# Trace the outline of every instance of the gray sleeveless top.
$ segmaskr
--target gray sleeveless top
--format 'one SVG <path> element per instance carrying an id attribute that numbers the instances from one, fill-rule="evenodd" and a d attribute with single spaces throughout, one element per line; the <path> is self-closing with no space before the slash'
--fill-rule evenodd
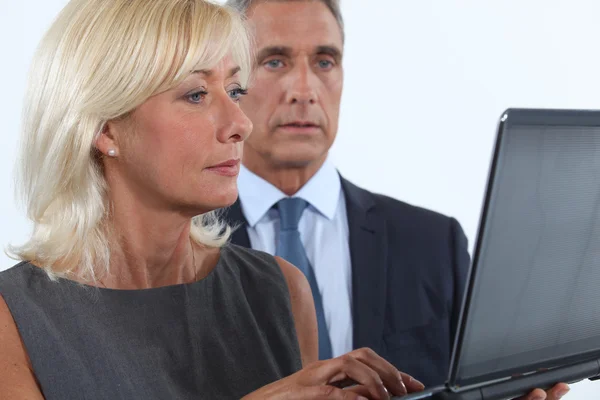
<path id="1" fill-rule="evenodd" d="M 267 254 L 229 244 L 221 250 L 221 257 L 214 270 L 205 278 L 194 283 L 139 290 L 122 290 L 95 288 L 64 279 L 51 282 L 43 270 L 24 262 L 0 273 L 0 292 L 9 307 L 32 363 L 35 375 L 47 400 L 84 399 L 238 399 L 262 386 L 293 373 L 302 367 L 286 281 L 275 259 Z"/>

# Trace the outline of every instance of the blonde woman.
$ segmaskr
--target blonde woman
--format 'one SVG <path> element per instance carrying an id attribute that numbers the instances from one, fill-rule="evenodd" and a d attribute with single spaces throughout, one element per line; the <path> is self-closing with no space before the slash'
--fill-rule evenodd
<path id="1" fill-rule="evenodd" d="M 357 398 L 361 395 L 378 399 L 423 388 L 420 384 L 395 369 L 370 350 L 359 350 L 336 359 L 317 362 L 316 318 L 309 285 L 303 274 L 285 260 L 226 244 L 231 230 L 219 222 L 213 210 L 232 204 L 237 196 L 236 180 L 244 141 L 253 127 L 236 103 L 245 90 L 250 71 L 249 40 L 240 17 L 229 9 L 200 0 L 72 0 L 62 11 L 42 41 L 33 62 L 25 106 L 19 187 L 34 229 L 28 242 L 10 249 L 20 263 L 0 275 L 0 399 L 230 399 Z M 347 390 L 340 389 L 335 381 L 359 382 Z"/>

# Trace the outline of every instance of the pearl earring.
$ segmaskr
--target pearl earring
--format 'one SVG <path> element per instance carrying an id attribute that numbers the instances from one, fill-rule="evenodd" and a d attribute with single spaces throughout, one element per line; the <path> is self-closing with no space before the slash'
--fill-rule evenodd
<path id="1" fill-rule="evenodd" d="M 109 149 L 108 152 L 108 156 L 113 157 L 117 156 L 116 155 L 116 150 L 114 149 Z"/>

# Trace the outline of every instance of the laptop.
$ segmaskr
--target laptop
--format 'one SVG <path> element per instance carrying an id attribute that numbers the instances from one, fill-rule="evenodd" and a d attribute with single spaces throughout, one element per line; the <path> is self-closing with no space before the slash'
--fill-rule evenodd
<path id="1" fill-rule="evenodd" d="M 509 109 L 501 115 L 485 194 L 473 256 L 446 385 L 396 398 L 401 400 L 418 399 L 490 400 L 513 398 L 529 393 L 534 388 L 548 389 L 560 382 L 571 383 L 586 379 L 595 380 L 600 378 L 600 111 L 523 109 Z"/>

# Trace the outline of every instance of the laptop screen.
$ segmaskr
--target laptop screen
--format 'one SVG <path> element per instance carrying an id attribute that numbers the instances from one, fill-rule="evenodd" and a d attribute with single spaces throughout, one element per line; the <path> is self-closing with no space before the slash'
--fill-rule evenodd
<path id="1" fill-rule="evenodd" d="M 455 366 L 453 383 L 460 385 L 476 383 L 484 378 L 500 377 L 555 366 L 559 360 L 567 358 L 576 359 L 600 349 L 600 126 L 587 126 L 507 123 L 504 127 L 496 157 L 496 166 L 492 174 L 494 183 L 488 194 L 488 207 L 475 260 L 474 284 L 469 301 L 469 315 L 465 323 L 458 362 Z"/>

